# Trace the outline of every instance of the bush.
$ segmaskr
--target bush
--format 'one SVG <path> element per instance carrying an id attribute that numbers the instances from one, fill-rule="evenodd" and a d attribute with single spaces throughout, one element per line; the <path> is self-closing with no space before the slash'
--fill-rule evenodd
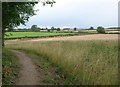
<path id="1" fill-rule="evenodd" d="M 89 30 L 93 30 L 94 28 L 95 27 L 90 27 Z"/>
<path id="2" fill-rule="evenodd" d="M 97 32 L 100 33 L 104 34 L 105 33 L 105 29 L 103 27 L 99 26 L 97 29 Z"/>

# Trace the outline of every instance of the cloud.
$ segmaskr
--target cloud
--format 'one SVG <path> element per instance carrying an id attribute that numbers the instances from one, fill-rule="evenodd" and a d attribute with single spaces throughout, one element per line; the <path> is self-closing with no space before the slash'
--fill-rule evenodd
<path id="1" fill-rule="evenodd" d="M 61 27 L 65 26 L 72 27 L 82 27 L 86 28 L 92 26 L 97 27 L 95 26 L 101 25 L 106 27 L 113 26 L 117 26 L 118 14 L 118 1 L 120 0 L 56 0 L 57 3 L 52 6 L 54 7 L 52 7 L 49 5 L 43 6 L 42 3 L 40 3 L 37 5 L 36 5 L 35 9 L 39 9 L 36 16 L 31 17 L 29 22 L 27 23 L 27 27 L 31 27 L 34 23 L 35 24 L 42 27 L 52 27 L 50 26 Z"/>

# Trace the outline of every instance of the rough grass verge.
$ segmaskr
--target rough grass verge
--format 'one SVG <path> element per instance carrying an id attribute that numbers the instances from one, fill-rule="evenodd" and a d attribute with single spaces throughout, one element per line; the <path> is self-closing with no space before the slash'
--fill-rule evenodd
<path id="1" fill-rule="evenodd" d="M 9 49 L 3 48 L 2 53 L 2 85 L 13 85 L 14 83 L 14 78 L 16 77 L 19 70 L 18 61 L 18 59 Z"/>

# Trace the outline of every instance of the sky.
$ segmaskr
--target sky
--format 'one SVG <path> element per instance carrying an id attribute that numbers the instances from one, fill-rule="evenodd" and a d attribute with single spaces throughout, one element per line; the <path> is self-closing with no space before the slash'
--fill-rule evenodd
<path id="1" fill-rule="evenodd" d="M 35 7 L 35 9 L 40 10 L 36 12 L 37 15 L 31 17 L 27 23 L 26 22 L 26 26 L 19 26 L 19 28 L 29 28 L 33 25 L 37 25 L 39 27 L 45 27 L 49 28 L 52 27 L 69 28 L 67 27 L 72 28 L 76 27 L 79 28 L 87 28 L 91 27 L 91 26 L 96 28 L 97 26 L 110 27 L 117 27 L 118 25 L 118 4 L 119 0 L 55 0 L 56 2 L 52 7 L 49 5 L 43 6 L 41 2 L 38 3 Z"/>

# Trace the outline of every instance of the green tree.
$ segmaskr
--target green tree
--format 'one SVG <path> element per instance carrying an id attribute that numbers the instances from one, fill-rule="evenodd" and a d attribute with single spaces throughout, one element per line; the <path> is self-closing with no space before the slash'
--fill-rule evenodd
<path id="1" fill-rule="evenodd" d="M 76 29 L 78 28 L 74 28 L 74 31 L 78 30 Z"/>
<path id="2" fill-rule="evenodd" d="M 52 7 L 54 3 L 56 3 L 54 0 L 50 1 L 49 0 L 44 0 L 46 1 L 42 2 L 44 7 L 46 4 L 50 4 L 51 6 Z"/>
<path id="3" fill-rule="evenodd" d="M 37 29 L 37 25 L 32 25 L 31 29 L 32 31 L 36 31 Z"/>
<path id="4" fill-rule="evenodd" d="M 46 30 L 49 32 L 50 32 L 50 29 Z"/>
<path id="5" fill-rule="evenodd" d="M 105 34 L 105 30 L 104 27 L 100 26 L 98 27 L 97 28 L 97 32 L 100 33 Z"/>
<path id="6" fill-rule="evenodd" d="M 88 28 L 91 30 L 92 30 L 95 28 L 93 27 Z"/>
<path id="7" fill-rule="evenodd" d="M 51 27 L 51 31 L 54 31 L 56 29 L 53 27 Z"/>
<path id="8" fill-rule="evenodd" d="M 5 29 L 8 28 L 8 29 L 16 27 L 20 25 L 20 24 L 25 25 L 25 24 L 29 19 L 31 16 L 35 15 L 35 10 L 32 8 L 39 2 L 2 2 L 2 46 L 4 46 L 4 41 Z M 54 1 L 50 1 L 48 0 L 42 3 L 47 4 L 52 4 L 56 2 Z"/>
<path id="9" fill-rule="evenodd" d="M 19 26 L 21 24 L 25 25 L 25 24 L 31 16 L 35 15 L 35 10 L 33 8 L 37 2 L 2 2 L 2 46 L 4 46 L 4 38 L 5 30 L 6 28 L 11 29 L 9 28 L 13 27 L 11 28 Z"/>
<path id="10" fill-rule="evenodd" d="M 60 31 L 62 29 L 58 28 L 57 27 L 57 31 Z"/>

